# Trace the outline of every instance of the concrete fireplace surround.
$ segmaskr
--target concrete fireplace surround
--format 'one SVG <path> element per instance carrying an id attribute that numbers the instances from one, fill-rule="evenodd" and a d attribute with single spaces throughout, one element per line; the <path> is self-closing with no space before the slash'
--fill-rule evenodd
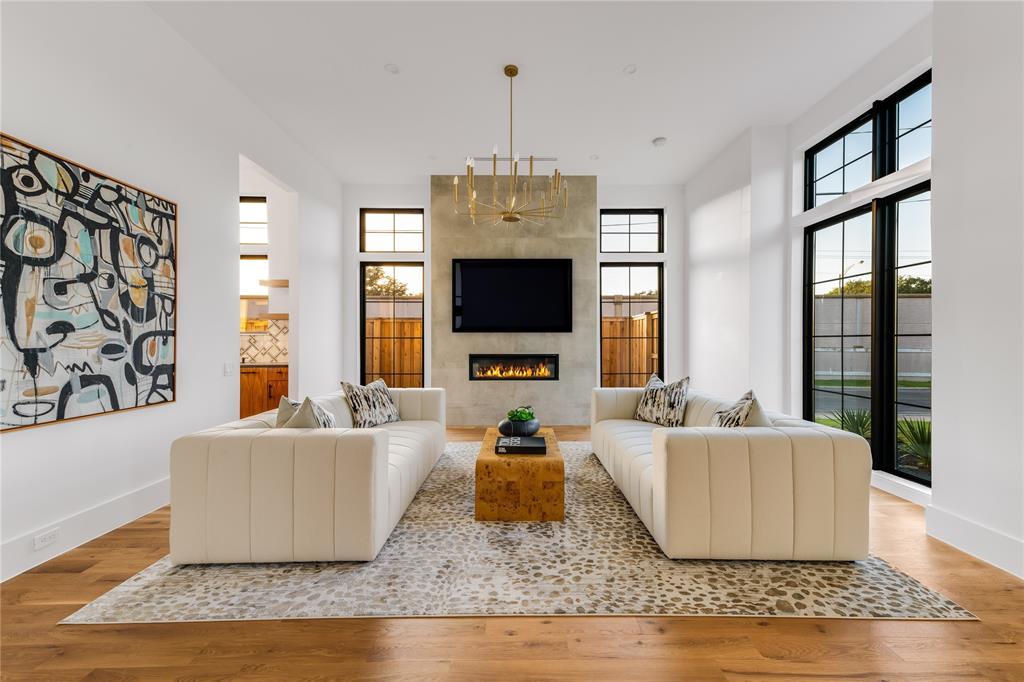
<path id="1" fill-rule="evenodd" d="M 598 329 L 597 210 L 597 185 L 595 176 L 567 176 L 571 202 L 566 217 L 545 226 L 525 224 L 493 225 L 481 220 L 475 227 L 467 217 L 454 215 L 451 204 L 452 175 L 431 177 L 431 303 L 432 307 L 431 384 L 447 389 L 447 422 L 452 425 L 495 425 L 510 408 L 526 404 L 532 405 L 543 424 L 589 424 L 590 392 L 597 383 Z M 573 258 L 573 329 L 571 333 L 452 333 L 451 266 L 452 258 Z M 469 381 L 468 366 L 470 353 L 559 354 L 559 380 L 555 381 Z M 489 178 L 476 178 L 481 197 L 489 194 Z"/>

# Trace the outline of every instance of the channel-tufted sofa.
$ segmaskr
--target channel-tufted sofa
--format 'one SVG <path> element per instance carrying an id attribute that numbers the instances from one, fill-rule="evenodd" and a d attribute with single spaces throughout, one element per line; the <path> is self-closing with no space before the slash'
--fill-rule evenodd
<path id="1" fill-rule="evenodd" d="M 170 556 L 174 564 L 373 560 L 445 449 L 445 392 L 437 388 L 390 389 L 402 421 L 367 429 L 355 429 L 346 400 L 340 391 L 315 400 L 335 416 L 337 429 L 275 429 L 276 409 L 176 439 L 171 447 L 171 509 Z"/>
<path id="2" fill-rule="evenodd" d="M 861 560 L 868 556 L 870 452 L 867 442 L 858 435 L 777 413 L 765 413 L 771 427 L 710 428 L 714 412 L 733 403 L 691 390 L 685 407 L 683 427 L 667 428 L 633 419 L 642 388 L 596 388 L 592 395 L 592 443 L 596 455 L 668 558 L 803 560 Z"/>

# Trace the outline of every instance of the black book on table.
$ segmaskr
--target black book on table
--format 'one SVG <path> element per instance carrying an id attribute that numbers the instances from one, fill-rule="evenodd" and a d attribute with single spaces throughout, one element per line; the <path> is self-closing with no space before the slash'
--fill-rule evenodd
<path id="1" fill-rule="evenodd" d="M 511 436 L 511 437 L 500 436 L 496 441 L 495 448 L 495 454 L 533 454 L 542 455 L 547 453 L 545 438 L 536 436 L 522 437 Z"/>

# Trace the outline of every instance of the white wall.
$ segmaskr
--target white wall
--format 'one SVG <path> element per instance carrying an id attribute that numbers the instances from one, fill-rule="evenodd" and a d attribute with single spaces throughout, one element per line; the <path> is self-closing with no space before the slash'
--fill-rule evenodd
<path id="1" fill-rule="evenodd" d="M 269 279 L 289 279 L 292 271 L 292 254 L 298 241 L 296 224 L 297 218 L 297 194 L 244 155 L 239 158 L 239 192 L 241 196 L 262 196 L 267 198 L 267 217 L 268 245 L 241 245 L 242 254 L 264 254 L 268 256 Z M 289 288 L 274 287 L 269 289 L 268 311 L 272 313 L 290 313 Z"/>
<path id="2" fill-rule="evenodd" d="M 663 342 L 665 378 L 671 382 L 687 375 L 685 360 L 686 326 L 686 302 L 684 276 L 685 232 L 686 216 L 684 191 L 682 185 L 619 185 L 603 183 L 598 177 L 598 209 L 641 208 L 660 208 L 664 210 L 664 254 L 597 254 L 600 262 L 664 262 L 663 298 L 662 305 L 665 318 L 664 338 Z M 599 352 L 597 343 L 595 353 Z"/>
<path id="3" fill-rule="evenodd" d="M 696 389 L 724 396 L 739 395 L 749 388 L 750 310 L 750 273 L 749 264 L 750 230 L 751 136 L 748 130 L 731 143 L 712 161 L 698 172 L 686 185 L 687 226 L 686 291 L 688 312 L 686 366 Z"/>
<path id="4" fill-rule="evenodd" d="M 787 130 L 780 126 L 754 126 L 743 133 L 697 173 L 686 185 L 687 235 L 685 288 L 687 297 L 687 366 L 695 387 L 725 397 L 738 396 L 751 387 L 767 409 L 782 410 L 788 406 L 787 356 L 788 348 L 786 305 L 789 259 L 786 246 L 787 224 Z"/>
<path id="5" fill-rule="evenodd" d="M 789 261 L 785 246 L 787 173 L 785 168 L 786 128 L 757 126 L 746 131 L 686 183 L 687 235 L 685 291 L 688 301 L 686 364 L 696 388 L 724 396 L 739 395 L 751 387 L 765 406 L 774 410 L 785 409 L 788 399 L 786 318 L 784 314 Z"/>
<path id="6" fill-rule="evenodd" d="M 296 191 L 298 198 L 298 318 L 293 321 L 293 344 L 298 331 L 299 391 L 314 393 L 332 389 L 341 373 L 341 293 L 340 189 L 335 179 L 237 91 L 145 5 L 121 3 L 24 4 L 4 2 L 2 32 L 2 130 L 179 202 L 178 248 L 177 403 L 3 434 L 0 473 L 2 477 L 2 575 L 6 578 L 168 502 L 168 444 L 179 435 L 234 418 L 238 408 L 238 229 L 239 155 L 243 153 Z M 60 525 L 59 542 L 37 553 L 31 550 L 33 534 Z"/>
<path id="7" fill-rule="evenodd" d="M 932 220 L 935 293 L 933 304 L 934 439 L 932 505 L 927 514 L 928 533 L 1024 577 L 1024 304 L 1024 74 L 1024 5 L 1017 3 L 942 2 L 934 7 L 934 54 Z"/>
<path id="8" fill-rule="evenodd" d="M 431 282 L 430 251 L 430 179 L 425 177 L 421 183 L 392 185 L 347 183 L 342 185 L 343 217 L 343 247 L 345 270 L 342 304 L 342 318 L 356 322 L 346 328 L 343 341 L 343 378 L 348 381 L 360 382 L 360 332 L 359 327 L 360 261 L 404 262 L 408 261 L 423 262 L 425 288 Z M 406 254 L 360 254 L 360 211 L 364 208 L 418 208 L 424 210 L 424 253 Z M 424 325 L 424 358 L 430 358 L 431 346 L 430 323 Z M 425 291 L 424 318 L 430 321 L 432 312 L 429 291 Z M 430 361 L 424 361 L 424 385 L 430 386 Z"/>
<path id="9" fill-rule="evenodd" d="M 749 383 L 762 403 L 769 409 L 784 411 L 788 409 L 791 399 L 789 380 L 789 349 L 792 342 L 788 335 L 789 325 L 788 306 L 789 278 L 793 263 L 788 245 L 788 198 L 791 178 L 788 172 L 788 130 L 782 126 L 759 126 L 751 129 L 750 251 L 749 360 Z M 800 261 L 796 260 L 798 270 Z"/>

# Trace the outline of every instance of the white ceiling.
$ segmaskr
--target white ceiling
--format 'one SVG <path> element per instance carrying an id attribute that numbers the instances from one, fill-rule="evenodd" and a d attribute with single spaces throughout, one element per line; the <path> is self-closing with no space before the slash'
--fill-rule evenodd
<path id="1" fill-rule="evenodd" d="M 638 184 L 681 183 L 751 124 L 787 124 L 931 11 L 930 2 L 848 2 L 741 2 L 395 3 L 166 2 L 153 8 L 263 109 L 346 182 L 415 182 L 427 174 L 459 172 L 467 154 L 486 156 L 496 142 L 507 152 L 507 82 L 501 70 L 506 62 L 520 65 L 515 91 L 516 149 L 521 155 L 557 156 L 565 174 L 596 174 L 609 183 Z M 668 143 L 656 149 L 650 142 L 655 136 L 667 136 Z M 400 67 L 397 76 L 385 71 L 386 63 Z M 630 63 L 638 68 L 632 77 L 622 71 Z"/>

